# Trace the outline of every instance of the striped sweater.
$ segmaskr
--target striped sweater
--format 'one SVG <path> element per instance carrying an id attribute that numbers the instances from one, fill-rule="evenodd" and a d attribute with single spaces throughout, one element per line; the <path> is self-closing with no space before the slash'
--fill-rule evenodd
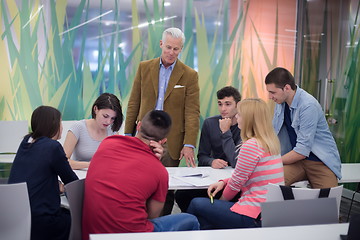
<path id="1" fill-rule="evenodd" d="M 225 179 L 226 185 L 222 195 L 227 199 L 232 199 L 241 190 L 241 196 L 238 201 L 232 206 L 230 210 L 236 213 L 248 216 L 256 219 L 261 210 L 260 203 L 266 201 L 267 185 L 268 183 L 279 184 L 284 184 L 284 177 L 283 166 L 280 154 L 278 155 L 272 155 L 268 152 L 266 153 L 263 148 L 259 146 L 255 138 L 251 138 L 242 144 L 238 157 L 236 166 L 231 178 Z"/>

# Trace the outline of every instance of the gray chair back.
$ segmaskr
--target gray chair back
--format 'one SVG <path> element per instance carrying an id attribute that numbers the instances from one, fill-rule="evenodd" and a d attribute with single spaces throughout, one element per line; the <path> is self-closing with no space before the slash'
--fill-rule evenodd
<path id="1" fill-rule="evenodd" d="M 0 184 L 0 239 L 13 240 L 30 240 L 31 228 L 31 214 L 29 198 L 27 186 L 26 182 L 21 183 L 13 184 Z"/>
<path id="2" fill-rule="evenodd" d="M 68 199 L 69 206 L 71 215 L 71 228 L 69 238 L 69 240 L 76 240 L 81 239 L 82 231 L 82 213 L 83 205 L 84 189 L 85 179 L 81 179 L 69 183 L 65 185 L 66 195 Z"/>

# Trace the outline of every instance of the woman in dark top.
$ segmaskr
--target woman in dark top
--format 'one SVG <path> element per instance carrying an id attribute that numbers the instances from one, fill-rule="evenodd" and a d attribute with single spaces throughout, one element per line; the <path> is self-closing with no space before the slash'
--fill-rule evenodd
<path id="1" fill-rule="evenodd" d="M 13 183 L 26 182 L 27 184 L 30 201 L 31 211 L 31 240 L 68 239 L 70 230 L 71 220 L 69 211 L 60 207 L 60 191 L 58 177 L 59 175 L 64 185 L 79 178 L 76 175 L 71 169 L 64 151 L 60 143 L 56 140 L 60 138 L 62 130 L 61 119 L 61 114 L 57 109 L 47 106 L 40 106 L 32 112 L 31 123 L 32 133 L 25 136 L 19 147 L 10 172 L 9 183 Z"/>

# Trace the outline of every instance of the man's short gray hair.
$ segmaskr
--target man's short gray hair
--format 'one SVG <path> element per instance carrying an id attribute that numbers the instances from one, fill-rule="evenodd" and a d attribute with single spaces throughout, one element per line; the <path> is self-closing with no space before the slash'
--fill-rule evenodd
<path id="1" fill-rule="evenodd" d="M 183 48 L 185 41 L 185 36 L 183 32 L 178 28 L 169 28 L 165 30 L 164 31 L 162 35 L 162 41 L 164 44 L 166 40 L 166 36 L 169 35 L 170 35 L 174 38 L 180 38 L 182 39 L 182 43 L 181 45 Z"/>

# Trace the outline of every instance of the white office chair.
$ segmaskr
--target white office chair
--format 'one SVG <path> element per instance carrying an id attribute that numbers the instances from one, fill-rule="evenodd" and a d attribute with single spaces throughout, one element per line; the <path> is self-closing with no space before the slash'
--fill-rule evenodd
<path id="1" fill-rule="evenodd" d="M 28 134 L 28 122 L 26 121 L 0 121 L 0 153 L 16 153 L 21 142 L 26 134 Z"/>
<path id="2" fill-rule="evenodd" d="M 31 213 L 28 192 L 27 188 L 27 184 L 25 183 L 11 184 L 1 184 L 0 187 L 0 239 L 13 240 L 30 240 L 31 228 Z"/>
<path id="3" fill-rule="evenodd" d="M 69 240 L 76 240 L 81 239 L 82 231 L 82 211 L 83 205 L 84 187 L 85 179 L 81 179 L 69 183 L 65 185 L 66 194 L 68 199 L 69 206 L 71 215 L 71 228 L 70 233 Z"/>
<path id="4" fill-rule="evenodd" d="M 298 188 L 292 188 L 293 195 L 296 200 L 309 199 L 314 199 L 319 197 L 320 189 Z M 268 184 L 267 187 L 268 190 L 267 197 L 266 201 L 269 202 L 280 201 L 284 201 L 284 198 L 281 190 L 279 185 L 272 184 Z M 339 216 L 341 198 L 342 196 L 343 187 L 342 185 L 340 186 L 334 187 L 330 189 L 329 198 L 336 198 L 338 214 Z"/>

